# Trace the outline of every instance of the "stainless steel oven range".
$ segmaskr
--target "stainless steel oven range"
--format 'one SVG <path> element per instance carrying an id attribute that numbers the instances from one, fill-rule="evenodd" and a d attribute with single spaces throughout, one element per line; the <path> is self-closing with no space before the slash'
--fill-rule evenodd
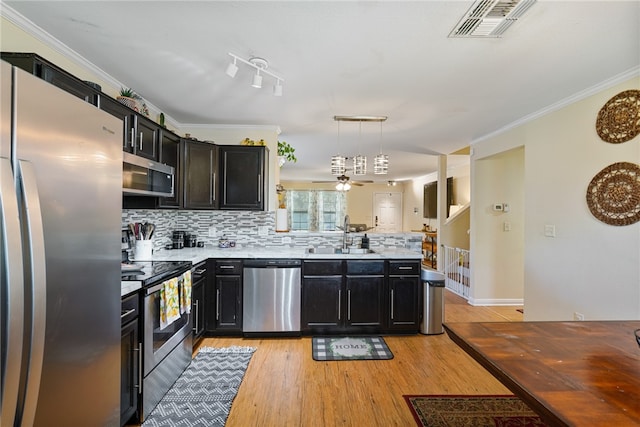
<path id="1" fill-rule="evenodd" d="M 123 285 L 127 282 L 141 282 L 142 290 L 142 348 L 143 360 L 141 372 L 142 386 L 140 390 L 141 395 L 140 422 L 146 418 L 184 370 L 190 364 L 192 357 L 192 323 L 191 314 L 182 313 L 179 319 L 161 329 L 160 324 L 160 293 L 165 281 L 180 276 L 191 269 L 192 263 L 185 261 L 153 261 L 151 262 L 135 262 L 142 269 L 122 276 Z"/>

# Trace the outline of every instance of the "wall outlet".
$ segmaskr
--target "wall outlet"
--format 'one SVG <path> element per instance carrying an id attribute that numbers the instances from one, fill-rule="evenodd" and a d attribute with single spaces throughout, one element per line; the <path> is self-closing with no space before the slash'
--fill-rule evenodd
<path id="1" fill-rule="evenodd" d="M 511 231 L 511 223 L 509 221 L 505 221 L 503 224 L 503 231 L 507 232 L 510 231 Z"/>
<path id="2" fill-rule="evenodd" d="M 208 229 L 208 237 L 216 237 L 217 231 L 216 227 L 210 226 Z"/>
<path id="3" fill-rule="evenodd" d="M 257 227 L 258 235 L 261 236 L 267 236 L 268 234 L 268 226 L 259 226 Z"/>
<path id="4" fill-rule="evenodd" d="M 291 237 L 286 236 L 288 237 L 283 237 L 282 239 L 282 243 L 285 244 L 290 244 L 292 241 Z"/>
<path id="5" fill-rule="evenodd" d="M 578 312 L 574 312 L 573 315 L 574 320 L 577 321 L 584 321 L 585 319 L 584 314 Z"/>

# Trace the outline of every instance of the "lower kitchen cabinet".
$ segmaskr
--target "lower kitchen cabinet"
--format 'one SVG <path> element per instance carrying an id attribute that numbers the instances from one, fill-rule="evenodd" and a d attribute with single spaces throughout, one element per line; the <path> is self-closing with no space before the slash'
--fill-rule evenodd
<path id="1" fill-rule="evenodd" d="M 343 328 L 342 305 L 342 297 L 343 279 L 341 275 L 339 276 L 326 276 L 304 277 L 302 287 L 302 326 L 303 332 L 308 332 L 320 334 L 325 334 L 339 332 Z"/>
<path id="2" fill-rule="evenodd" d="M 207 278 L 207 274 L 206 261 L 203 261 L 192 268 L 192 312 L 193 342 L 194 347 L 196 346 L 199 339 L 204 335 L 205 329 L 205 312 L 206 308 L 205 301 L 205 285 Z"/>
<path id="3" fill-rule="evenodd" d="M 216 273 L 209 276 L 205 298 L 206 304 L 206 334 L 211 335 L 239 335 L 242 331 L 242 268 L 243 264 L 241 260 L 209 260 L 208 269 Z"/>
<path id="4" fill-rule="evenodd" d="M 392 333 L 418 333 L 421 319 L 422 293 L 422 289 L 420 275 L 420 261 L 395 261 L 389 261 L 388 295 L 389 299 L 388 314 L 387 323 L 388 331 Z"/>
<path id="5" fill-rule="evenodd" d="M 137 293 L 122 299 L 122 305 L 123 313 L 121 317 L 123 321 L 121 329 L 121 385 L 120 400 L 121 404 L 120 417 L 120 425 L 123 426 L 135 415 L 138 409 L 139 386 L 140 354 L 141 345 L 139 335 L 139 323 L 138 319 L 139 305 L 139 299 Z"/>
<path id="6" fill-rule="evenodd" d="M 345 325 L 348 331 L 365 333 L 369 332 L 374 333 L 379 332 L 383 324 L 383 300 L 385 293 L 385 264 L 384 260 L 368 261 L 361 261 L 346 261 L 346 274 L 345 278 L 346 292 L 346 314 Z"/>
<path id="7" fill-rule="evenodd" d="M 362 333 L 369 334 L 387 332 L 401 334 L 418 333 L 420 323 L 421 297 L 420 260 L 303 260 L 302 297 L 302 330 L 305 335 L 321 335 Z"/>

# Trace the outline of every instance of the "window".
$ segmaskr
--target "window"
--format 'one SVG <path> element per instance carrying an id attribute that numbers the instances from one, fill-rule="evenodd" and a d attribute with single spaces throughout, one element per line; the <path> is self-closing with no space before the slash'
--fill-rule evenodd
<path id="1" fill-rule="evenodd" d="M 315 190 L 288 190 L 286 195 L 288 212 L 291 219 L 291 230 L 304 231 L 336 231 L 336 225 L 341 224 L 343 218 L 346 212 L 346 196 L 344 192 Z"/>

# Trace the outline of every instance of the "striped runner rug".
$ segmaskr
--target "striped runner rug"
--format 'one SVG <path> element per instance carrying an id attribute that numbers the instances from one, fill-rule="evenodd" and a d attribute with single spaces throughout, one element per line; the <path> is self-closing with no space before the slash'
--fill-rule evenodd
<path id="1" fill-rule="evenodd" d="M 252 356 L 256 349 L 251 347 L 234 347 L 223 348 L 203 347 L 178 379 L 143 423 L 142 427 L 201 427 L 224 426 L 232 405 Z"/>

